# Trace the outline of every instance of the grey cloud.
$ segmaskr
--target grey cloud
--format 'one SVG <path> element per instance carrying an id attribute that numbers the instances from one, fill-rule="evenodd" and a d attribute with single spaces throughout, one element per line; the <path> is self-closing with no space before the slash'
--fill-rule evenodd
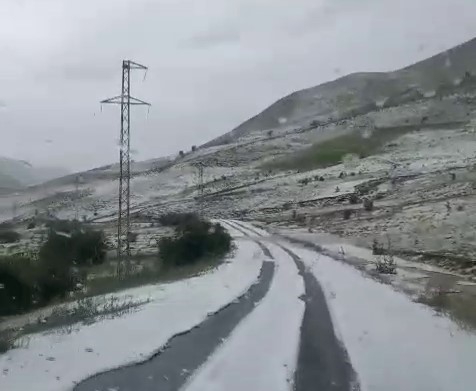
<path id="1" fill-rule="evenodd" d="M 132 148 L 139 151 L 136 160 L 162 156 L 204 142 L 226 132 L 283 96 L 295 90 L 312 86 L 349 72 L 369 70 L 384 70 L 405 65 L 476 36 L 476 29 L 472 16 L 476 11 L 475 0 L 120 0 L 68 2 L 63 0 L 25 0 L 20 8 L 17 0 L 8 0 L 16 12 L 0 12 L 0 48 L 8 47 L 9 56 L 3 56 L 0 65 L 0 81 L 2 98 L 8 101 L 8 109 L 0 113 L 1 128 L 8 129 L 0 146 L 0 154 L 30 161 L 35 165 L 64 165 L 74 169 L 87 169 L 117 160 L 116 140 L 118 136 L 119 111 L 117 107 L 109 107 L 100 112 L 98 101 L 120 93 L 120 65 L 123 58 L 130 58 L 151 67 L 144 84 L 140 74 L 133 81 L 133 95 L 153 103 L 150 115 L 145 110 L 135 109 L 132 118 Z M 430 6 L 432 18 L 422 17 Z M 423 54 L 417 50 L 420 45 L 426 46 Z"/>
<path id="2" fill-rule="evenodd" d="M 106 65 L 108 64 L 90 64 L 79 63 L 75 64 L 65 64 L 57 69 L 53 68 L 49 69 L 49 73 L 50 77 L 60 76 L 61 77 L 72 81 L 91 82 L 105 81 L 112 80 L 116 76 L 117 70 L 112 66 L 116 64 Z"/>
<path id="3" fill-rule="evenodd" d="M 233 27 L 228 29 L 224 28 L 220 28 L 216 30 L 212 30 L 197 34 L 191 38 L 186 41 L 187 46 L 195 47 L 200 48 L 204 48 L 212 46 L 230 44 L 234 43 L 239 42 L 240 38 L 240 32 L 236 30 L 237 29 Z"/>

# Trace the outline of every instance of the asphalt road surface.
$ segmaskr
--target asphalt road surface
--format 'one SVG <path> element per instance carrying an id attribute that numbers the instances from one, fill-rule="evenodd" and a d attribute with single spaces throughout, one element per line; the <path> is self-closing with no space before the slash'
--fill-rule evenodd
<path id="1" fill-rule="evenodd" d="M 260 232 L 237 222 L 225 222 L 230 226 L 255 240 L 269 260 L 264 262 L 258 279 L 245 294 L 215 313 L 210 315 L 205 321 L 188 331 L 173 337 L 152 357 L 143 363 L 126 366 L 113 370 L 98 374 L 78 384 L 74 390 L 79 391 L 147 391 L 157 390 L 170 391 L 179 390 L 199 367 L 204 364 L 217 348 L 233 331 L 238 324 L 251 313 L 268 292 L 275 273 L 273 258 Z M 300 298 L 306 303 L 302 322 L 298 357 L 294 379 L 294 391 L 359 391 L 357 379 L 346 352 L 336 337 L 328 308 L 322 289 L 312 273 L 306 271 L 303 263 L 297 255 L 287 248 L 285 243 L 277 242 L 295 264 L 304 282 L 305 294 Z"/>

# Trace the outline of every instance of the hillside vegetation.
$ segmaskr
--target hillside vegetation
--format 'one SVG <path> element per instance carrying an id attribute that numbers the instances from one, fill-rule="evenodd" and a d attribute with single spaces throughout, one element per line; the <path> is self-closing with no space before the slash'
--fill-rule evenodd
<path id="1" fill-rule="evenodd" d="M 358 131 L 313 144 L 311 147 L 284 157 L 273 160 L 264 164 L 263 169 L 297 170 L 304 171 L 328 167 L 342 163 L 347 155 L 361 159 L 375 154 L 379 152 L 385 144 L 415 129 L 415 127 L 399 127 L 401 128 L 381 129 L 377 129 L 372 132 L 364 133 Z"/>

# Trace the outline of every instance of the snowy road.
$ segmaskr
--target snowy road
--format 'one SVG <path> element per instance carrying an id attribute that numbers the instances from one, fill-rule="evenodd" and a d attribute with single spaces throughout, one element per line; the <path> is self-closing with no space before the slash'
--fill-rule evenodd
<path id="1" fill-rule="evenodd" d="M 268 258 L 264 264 L 260 278 L 245 294 L 188 332 L 174 337 L 163 351 L 142 364 L 123 367 L 94 376 L 78 385 L 75 390 L 79 391 L 112 390 L 174 390 L 183 389 L 188 391 L 223 390 L 235 391 L 248 390 L 290 390 L 295 383 L 295 390 L 327 389 L 331 390 L 351 390 L 356 383 L 355 376 L 345 351 L 336 337 L 324 295 L 313 275 L 306 271 L 300 258 L 282 244 L 264 243 L 264 234 L 254 228 L 244 226 L 238 222 L 225 222 L 233 235 L 244 235 L 254 240 Z"/>
<path id="2" fill-rule="evenodd" d="M 99 323 L 71 335 L 58 337 L 44 336 L 34 339 L 29 348 L 19 349 L 0 357 L 0 367 L 4 367 L 4 375 L 0 379 L 0 390 L 44 390 L 113 391 L 172 390 L 197 391 L 363 390 L 370 391 L 469 391 L 475 389 L 474 366 L 476 359 L 476 335 L 461 329 L 457 324 L 385 285 L 366 277 L 352 266 L 289 243 L 247 223 L 226 220 L 224 224 L 237 239 L 238 249 L 233 259 L 210 274 L 163 287 L 159 294 L 152 289 L 152 303 L 139 312 L 124 318 Z M 86 344 L 94 346 L 94 354 L 81 352 Z M 59 359 L 49 363 L 43 359 L 48 355 Z"/>

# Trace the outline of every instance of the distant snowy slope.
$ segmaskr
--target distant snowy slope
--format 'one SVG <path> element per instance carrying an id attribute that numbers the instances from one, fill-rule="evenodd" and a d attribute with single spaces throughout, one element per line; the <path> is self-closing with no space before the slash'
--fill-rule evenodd
<path id="1" fill-rule="evenodd" d="M 0 188 L 18 188 L 38 184 L 53 178 L 65 175 L 69 172 L 63 168 L 51 167 L 38 167 L 32 166 L 29 162 L 2 157 L 0 157 Z"/>
<path id="2" fill-rule="evenodd" d="M 12 177 L 7 174 L 0 171 L 0 190 L 5 189 L 15 189 L 20 188 L 23 186 L 16 179 Z"/>
<path id="3" fill-rule="evenodd" d="M 313 120 L 323 123 L 366 113 L 381 107 L 405 103 L 424 97 L 431 96 L 443 87 L 457 88 L 464 78 L 476 73 L 476 38 L 465 43 L 425 60 L 397 71 L 385 73 L 355 73 L 321 85 L 295 92 L 279 100 L 259 114 L 245 122 L 231 131 L 209 142 L 204 146 L 212 146 L 232 142 L 253 132 L 277 128 L 283 126 L 297 126 L 308 124 Z"/>

